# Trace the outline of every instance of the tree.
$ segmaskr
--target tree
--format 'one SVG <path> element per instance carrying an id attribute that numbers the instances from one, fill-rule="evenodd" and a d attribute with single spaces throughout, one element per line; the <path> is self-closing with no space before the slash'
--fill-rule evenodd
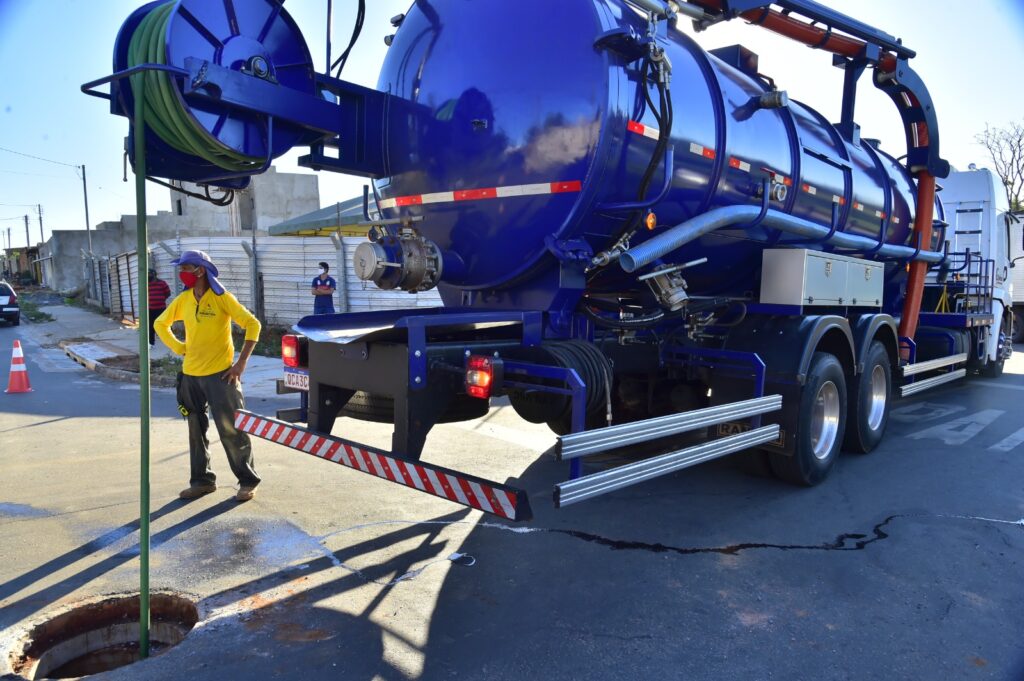
<path id="1" fill-rule="evenodd" d="M 1002 128 L 986 126 L 984 133 L 977 135 L 976 140 L 985 147 L 991 158 L 997 174 L 1005 187 L 1011 211 L 1024 211 L 1024 126 L 1020 123 L 1011 123 L 1008 127 Z"/>

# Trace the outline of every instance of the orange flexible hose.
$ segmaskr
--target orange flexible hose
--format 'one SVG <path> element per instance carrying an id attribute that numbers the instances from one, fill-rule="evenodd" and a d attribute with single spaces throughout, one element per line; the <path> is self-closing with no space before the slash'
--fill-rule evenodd
<path id="1" fill-rule="evenodd" d="M 900 337 L 913 338 L 916 332 L 922 301 L 925 276 L 929 267 L 927 263 L 915 260 L 910 266 L 903 309 L 898 332 Z M 913 235 L 916 243 L 920 243 L 923 250 L 930 248 L 932 237 L 932 228 L 936 183 L 936 178 L 926 170 L 922 170 L 917 173 L 918 186 L 917 205 Z M 921 241 L 916 242 L 918 234 Z"/>
<path id="2" fill-rule="evenodd" d="M 762 26 L 772 31 L 807 45 L 846 57 L 853 58 L 860 57 L 866 44 L 862 41 L 852 37 L 840 35 L 830 35 L 826 29 L 814 26 L 776 10 L 755 9 L 739 14 L 741 18 L 753 24 Z M 879 63 L 882 72 L 890 72 L 896 69 L 896 58 L 892 53 L 882 52 Z M 713 11 L 722 11 L 722 0 L 689 0 L 694 4 Z"/>

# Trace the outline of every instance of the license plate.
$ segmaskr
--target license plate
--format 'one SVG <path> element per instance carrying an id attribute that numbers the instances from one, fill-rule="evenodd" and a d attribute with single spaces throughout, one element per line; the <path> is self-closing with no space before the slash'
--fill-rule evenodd
<path id="1" fill-rule="evenodd" d="M 292 369 L 285 369 L 284 378 L 284 384 L 288 387 L 305 391 L 309 391 L 309 375 L 307 371 Z"/>
<path id="2" fill-rule="evenodd" d="M 3 308 L 4 313 L 5 312 L 15 312 L 19 311 L 19 308 L 15 307 L 7 307 Z"/>

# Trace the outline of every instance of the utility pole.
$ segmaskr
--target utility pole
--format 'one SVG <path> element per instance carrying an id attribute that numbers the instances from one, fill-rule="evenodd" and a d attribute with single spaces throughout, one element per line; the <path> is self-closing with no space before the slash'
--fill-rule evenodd
<path id="1" fill-rule="evenodd" d="M 84 163 L 81 167 L 82 173 L 83 192 L 85 209 L 86 225 L 87 236 L 89 253 L 92 253 L 91 229 L 89 216 L 88 200 L 86 178 L 86 167 Z"/>
<path id="2" fill-rule="evenodd" d="M 44 230 L 43 225 L 43 210 L 41 204 L 37 204 L 39 222 L 40 234 L 40 243 L 45 242 Z"/>
<path id="3" fill-rule="evenodd" d="M 25 228 L 26 234 L 26 247 L 24 253 L 25 263 L 27 268 L 30 273 L 31 271 L 31 264 L 29 258 L 28 250 L 30 247 L 29 224 L 29 216 L 26 214 L 24 217 Z M 19 264 L 19 273 L 20 271 L 20 261 Z"/>

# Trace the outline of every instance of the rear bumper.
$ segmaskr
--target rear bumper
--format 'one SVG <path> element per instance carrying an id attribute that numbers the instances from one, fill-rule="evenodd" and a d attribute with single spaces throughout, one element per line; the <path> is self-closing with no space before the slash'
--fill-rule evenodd
<path id="1" fill-rule="evenodd" d="M 532 518 L 532 511 L 525 491 L 435 465 L 412 460 L 337 437 L 315 433 L 309 429 L 240 409 L 236 414 L 235 426 L 246 433 L 355 470 L 459 504 L 514 521 L 525 521 Z"/>

